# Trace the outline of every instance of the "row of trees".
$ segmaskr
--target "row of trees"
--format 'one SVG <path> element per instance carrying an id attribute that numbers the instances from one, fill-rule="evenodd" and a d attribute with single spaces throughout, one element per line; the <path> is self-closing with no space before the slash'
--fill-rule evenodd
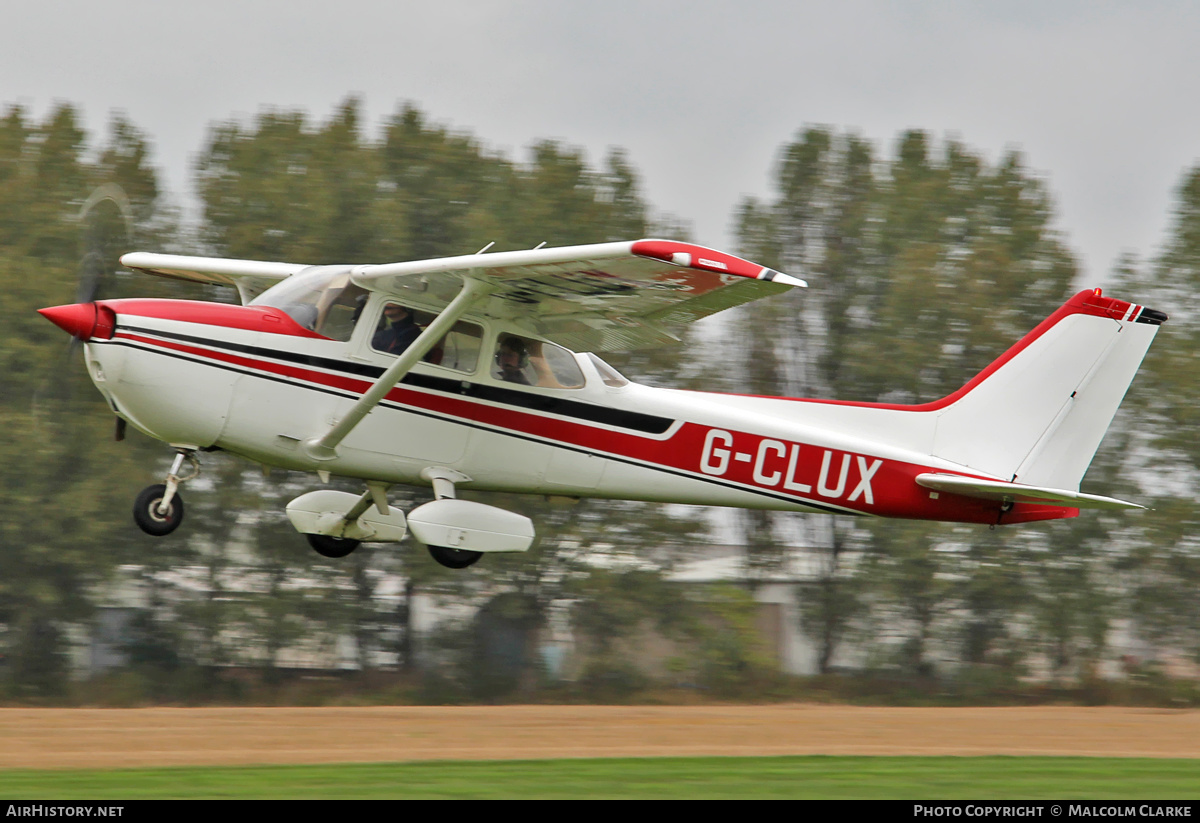
<path id="1" fill-rule="evenodd" d="M 1128 260 L 1116 276 L 1118 291 L 1173 315 L 1087 478 L 1089 490 L 1154 501 L 1156 512 L 1114 517 L 1087 511 L 1077 520 L 1016 529 L 989 530 L 932 524 L 827 520 L 795 524 L 796 517 L 755 513 L 750 518 L 746 544 L 776 557 L 778 536 L 799 534 L 822 555 L 820 593 L 807 602 L 807 624 L 821 644 L 820 669 L 829 670 L 849 633 L 873 659 L 915 673 L 930 672 L 936 662 L 988 663 L 1017 676 L 1036 661 L 1058 677 L 1089 675 L 1112 653 L 1109 643 L 1117 627 L 1141 642 L 1139 656 L 1200 662 L 1200 636 L 1195 631 L 1197 567 L 1194 501 L 1197 432 L 1194 408 L 1196 315 L 1190 294 L 1200 256 L 1197 214 L 1199 169 L 1185 177 L 1171 246 L 1142 270 Z M 1043 181 L 1023 168 L 1019 154 L 1010 152 L 993 165 L 954 139 L 935 149 L 925 132 L 902 133 L 892 158 L 876 158 L 872 145 L 855 134 L 811 127 L 782 149 L 772 202 L 744 201 L 737 213 L 741 252 L 758 260 L 807 273 L 812 287 L 800 296 L 747 307 L 751 330 L 769 324 L 774 336 L 749 335 L 745 342 L 747 389 L 856 400 L 915 403 L 937 399 L 955 390 L 1060 304 L 1080 283 L 1064 239 L 1054 230 L 1051 201 Z"/>
<path id="2" fill-rule="evenodd" d="M 948 664 L 985 665 L 1015 678 L 1039 659 L 1062 677 L 1086 674 L 1107 657 L 1113 627 L 1133 625 L 1151 657 L 1198 653 L 1194 486 L 1200 459 L 1194 401 L 1200 385 L 1195 343 L 1200 326 L 1188 302 L 1200 271 L 1200 168 L 1185 178 L 1173 242 L 1155 262 L 1120 270 L 1121 290 L 1173 315 L 1088 479 L 1088 490 L 1157 499 L 1154 513 L 1000 530 L 737 512 L 750 587 L 686 591 L 666 579 L 677 560 L 707 538 L 705 518 L 669 507 L 594 500 L 563 508 L 524 498 L 503 501 L 539 522 L 535 549 L 450 575 L 412 547 L 365 547 L 338 564 L 318 558 L 305 548 L 279 512 L 313 478 L 277 472 L 267 480 L 234 459 L 205 458 L 205 477 L 188 488 L 188 527 L 161 541 L 134 532 L 124 512 L 137 489 L 163 473 L 164 449 L 137 436 L 114 444 L 107 414 L 61 334 L 31 310 L 71 300 L 84 242 L 110 259 L 129 245 L 248 258 L 326 262 L 398 260 L 464 253 L 495 240 L 497 250 L 682 233 L 677 220 L 653 214 L 627 156 L 613 150 L 595 170 L 577 149 L 545 140 L 516 162 L 404 105 L 372 139 L 364 135 L 356 100 L 347 100 L 322 124 L 299 112 L 266 111 L 251 122 L 215 125 L 194 170 L 205 213 L 199 226 L 180 226 L 159 190 L 145 135 L 117 116 L 102 147 L 92 150 L 71 106 L 62 104 L 38 124 L 16 106 L 0 122 L 0 280 L 7 290 L 0 344 L 7 384 L 0 406 L 6 432 L 0 520 L 0 620 L 9 688 L 19 694 L 45 694 L 64 682 L 65 626 L 86 622 L 105 593 L 137 591 L 142 605 L 128 649 L 148 683 L 169 683 L 178 671 L 213 673 L 232 663 L 274 668 L 299 651 L 327 658 L 339 638 L 351 637 L 356 666 L 399 665 L 485 691 L 534 686 L 541 661 L 528 636 L 550 637 L 564 612 L 574 629 L 576 674 L 597 683 L 640 682 L 630 644 L 649 629 L 675 642 L 674 678 L 713 685 L 744 681 L 766 665 L 753 628 L 753 582 L 779 575 L 796 551 L 816 551 L 821 573 L 803 597 L 803 626 L 819 645 L 817 667 L 882 666 L 924 675 Z M 1043 183 L 1011 152 L 994 165 L 955 140 L 936 147 L 920 130 L 901 135 L 890 157 L 856 134 L 812 127 L 782 149 L 771 200 L 742 202 L 734 215 L 742 255 L 808 278 L 811 289 L 740 308 L 719 333 L 738 335 L 738 361 L 699 382 L 691 351 L 634 353 L 617 365 L 639 378 L 711 389 L 903 402 L 927 401 L 949 393 L 1052 310 L 1071 291 L 1076 272 Z M 418 645 L 410 607 L 420 595 L 450 603 L 490 603 L 471 629 Z M 180 285 L 110 277 L 101 291 L 213 297 Z M 129 194 L 128 219 L 109 201 L 80 216 L 89 193 L 109 181 Z M 422 490 L 394 490 L 393 503 L 406 508 L 423 500 Z"/>

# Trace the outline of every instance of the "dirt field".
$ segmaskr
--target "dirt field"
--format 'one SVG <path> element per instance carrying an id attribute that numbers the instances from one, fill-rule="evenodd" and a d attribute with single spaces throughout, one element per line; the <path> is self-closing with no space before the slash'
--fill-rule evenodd
<path id="1" fill-rule="evenodd" d="M 1200 757 L 1200 711 L 1057 707 L 961 709 L 780 705 L 768 706 L 648 707 L 572 706 L 169 709 L 0 709 L 0 768 L 57 768 L 432 760 L 697 755 L 839 754 L 844 755 L 1047 755 Z"/>

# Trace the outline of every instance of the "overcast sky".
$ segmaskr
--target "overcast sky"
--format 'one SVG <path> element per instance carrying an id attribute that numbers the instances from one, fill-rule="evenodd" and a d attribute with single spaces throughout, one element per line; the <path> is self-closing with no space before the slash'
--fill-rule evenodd
<path id="1" fill-rule="evenodd" d="M 1022 150 L 1028 167 L 1044 175 L 1057 203 L 1058 222 L 1085 271 L 1083 286 L 1101 282 L 1123 250 L 1147 258 L 1162 244 L 1180 174 L 1200 160 L 1200 8 L 1195 2 L 1033 0 L 932 2 L 749 0 L 610 0 L 602 4 L 547 0 L 405 2 L 378 0 L 251 0 L 71 2 L 6 2 L 6 24 L 0 28 L 0 104 L 21 103 L 42 118 L 56 99 L 81 105 L 92 135 L 102 136 L 112 109 L 122 110 L 155 141 L 155 162 L 179 203 L 189 202 L 193 157 L 202 149 L 209 125 L 234 117 L 248 120 L 264 106 L 304 109 L 320 122 L 350 93 L 363 98 L 369 137 L 401 101 L 413 101 L 435 121 L 466 132 L 520 160 L 538 138 L 555 138 L 584 147 L 593 165 L 613 146 L 626 148 L 653 206 L 690 222 L 698 243 L 730 248 L 730 215 L 742 195 L 767 196 L 776 151 L 808 123 L 857 130 L 890 156 L 898 131 L 913 126 L 956 137 L 994 161 L 1009 147 Z"/>

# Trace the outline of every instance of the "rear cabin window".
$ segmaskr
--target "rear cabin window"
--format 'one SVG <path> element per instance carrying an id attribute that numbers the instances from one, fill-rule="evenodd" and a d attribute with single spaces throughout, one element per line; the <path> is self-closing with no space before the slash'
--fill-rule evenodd
<path id="1" fill-rule="evenodd" d="M 629 381 L 614 368 L 606 362 L 593 353 L 588 353 L 587 356 L 600 375 L 605 385 L 615 388 L 620 388 L 629 385 Z"/>

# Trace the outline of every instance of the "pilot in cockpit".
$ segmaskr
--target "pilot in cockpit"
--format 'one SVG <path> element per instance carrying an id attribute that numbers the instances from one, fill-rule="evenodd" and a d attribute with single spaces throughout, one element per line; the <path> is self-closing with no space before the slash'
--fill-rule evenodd
<path id="1" fill-rule="evenodd" d="M 500 336 L 494 357 L 495 365 L 491 376 L 505 382 L 526 386 L 554 389 L 572 389 L 584 387 L 585 380 L 573 354 L 560 346 L 533 338 L 527 338 L 507 333 Z"/>
<path id="2" fill-rule="evenodd" d="M 523 370 L 529 365 L 529 355 L 524 341 L 520 338 L 513 336 L 507 336 L 501 340 L 494 359 L 499 370 L 495 376 L 504 381 L 521 385 L 532 385 Z"/>

